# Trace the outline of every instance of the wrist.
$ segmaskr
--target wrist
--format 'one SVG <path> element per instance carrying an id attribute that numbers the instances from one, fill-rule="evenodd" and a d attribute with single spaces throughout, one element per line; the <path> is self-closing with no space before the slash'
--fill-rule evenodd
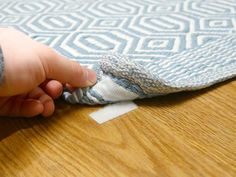
<path id="1" fill-rule="evenodd" d="M 1 43 L 0 46 L 0 85 L 1 85 L 3 81 L 4 71 L 4 61 L 3 54 L 1 46 Z"/>
<path id="2" fill-rule="evenodd" d="M 6 33 L 8 30 L 8 28 L 6 28 L 0 27 L 0 88 L 2 88 L 3 81 L 4 77 L 4 61 L 3 46 L 4 36 L 7 36 Z"/>
<path id="3" fill-rule="evenodd" d="M 3 32 L 9 29 L 8 27 L 0 27 L 0 32 Z"/>
<path id="4" fill-rule="evenodd" d="M 6 38 L 7 35 L 6 34 L 8 30 L 9 32 L 9 28 L 5 27 L 0 27 L 0 45 L 1 47 L 1 43 L 5 36 Z"/>

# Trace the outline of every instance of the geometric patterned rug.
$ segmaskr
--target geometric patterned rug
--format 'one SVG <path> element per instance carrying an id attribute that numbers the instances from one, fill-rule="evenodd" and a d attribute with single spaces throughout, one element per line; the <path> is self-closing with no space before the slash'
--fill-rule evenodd
<path id="1" fill-rule="evenodd" d="M 170 58 L 183 52 L 195 49 L 228 36 L 236 32 L 236 0 L 127 0 L 49 0 L 0 0 L 0 26 L 11 26 L 29 35 L 34 39 L 50 46 L 60 53 L 68 58 L 75 60 L 91 68 L 97 68 L 99 78 L 101 73 L 100 63 L 103 58 L 111 53 L 115 53 L 126 58 L 130 61 L 138 64 L 152 72 L 156 72 L 157 66 L 166 59 Z M 156 92 L 149 94 L 141 88 L 138 92 L 138 98 L 151 96 L 161 94 Z M 71 98 L 72 102 L 77 102 L 93 104 L 93 101 L 79 101 Z M 113 82 L 123 87 L 122 82 L 119 78 Z M 141 85 L 128 79 L 128 81 L 140 88 Z M 95 103 L 106 103 L 111 101 L 102 99 L 104 100 Z M 114 79 L 114 73 L 107 75 Z M 95 92 L 96 98 L 100 97 Z M 235 59 L 233 54 L 231 61 Z M 231 77 L 235 76 L 231 73 Z"/>

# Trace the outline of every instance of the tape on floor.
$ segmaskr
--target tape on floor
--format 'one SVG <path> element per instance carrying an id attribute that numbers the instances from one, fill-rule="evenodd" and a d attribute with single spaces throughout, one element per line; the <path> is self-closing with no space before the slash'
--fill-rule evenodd
<path id="1" fill-rule="evenodd" d="M 127 101 L 125 102 L 121 102 L 108 105 L 97 111 L 90 114 L 90 117 L 96 121 L 97 123 L 101 124 L 108 121 L 118 117 L 135 109 L 139 107 L 133 102 L 131 101 Z"/>

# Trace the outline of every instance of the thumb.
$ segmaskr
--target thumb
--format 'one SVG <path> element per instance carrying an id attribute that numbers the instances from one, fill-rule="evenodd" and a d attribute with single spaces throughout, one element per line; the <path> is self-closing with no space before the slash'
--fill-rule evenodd
<path id="1" fill-rule="evenodd" d="M 93 71 L 87 68 L 83 67 L 78 63 L 74 61 L 69 60 L 62 56 L 58 54 L 52 49 L 48 47 L 43 45 L 41 49 L 39 54 L 40 58 L 42 61 L 47 79 L 53 79 L 63 83 L 68 83 L 72 86 L 77 87 L 86 87 L 95 84 L 96 80 L 96 73 Z"/>

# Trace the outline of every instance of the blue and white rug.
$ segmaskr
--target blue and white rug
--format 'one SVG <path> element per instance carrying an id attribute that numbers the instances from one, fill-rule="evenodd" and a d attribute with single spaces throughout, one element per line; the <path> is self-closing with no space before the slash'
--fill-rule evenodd
<path id="1" fill-rule="evenodd" d="M 66 91 L 64 95 L 65 99 L 72 103 L 100 104 L 149 97 L 187 90 L 197 90 L 236 76 L 236 0 L 118 0 L 21 0 L 0 0 L 0 26 L 12 26 L 26 33 L 36 40 L 40 41 L 52 47 L 63 55 L 97 70 L 98 76 L 98 81 L 96 85 L 90 88 L 79 89 L 72 93 Z"/>

